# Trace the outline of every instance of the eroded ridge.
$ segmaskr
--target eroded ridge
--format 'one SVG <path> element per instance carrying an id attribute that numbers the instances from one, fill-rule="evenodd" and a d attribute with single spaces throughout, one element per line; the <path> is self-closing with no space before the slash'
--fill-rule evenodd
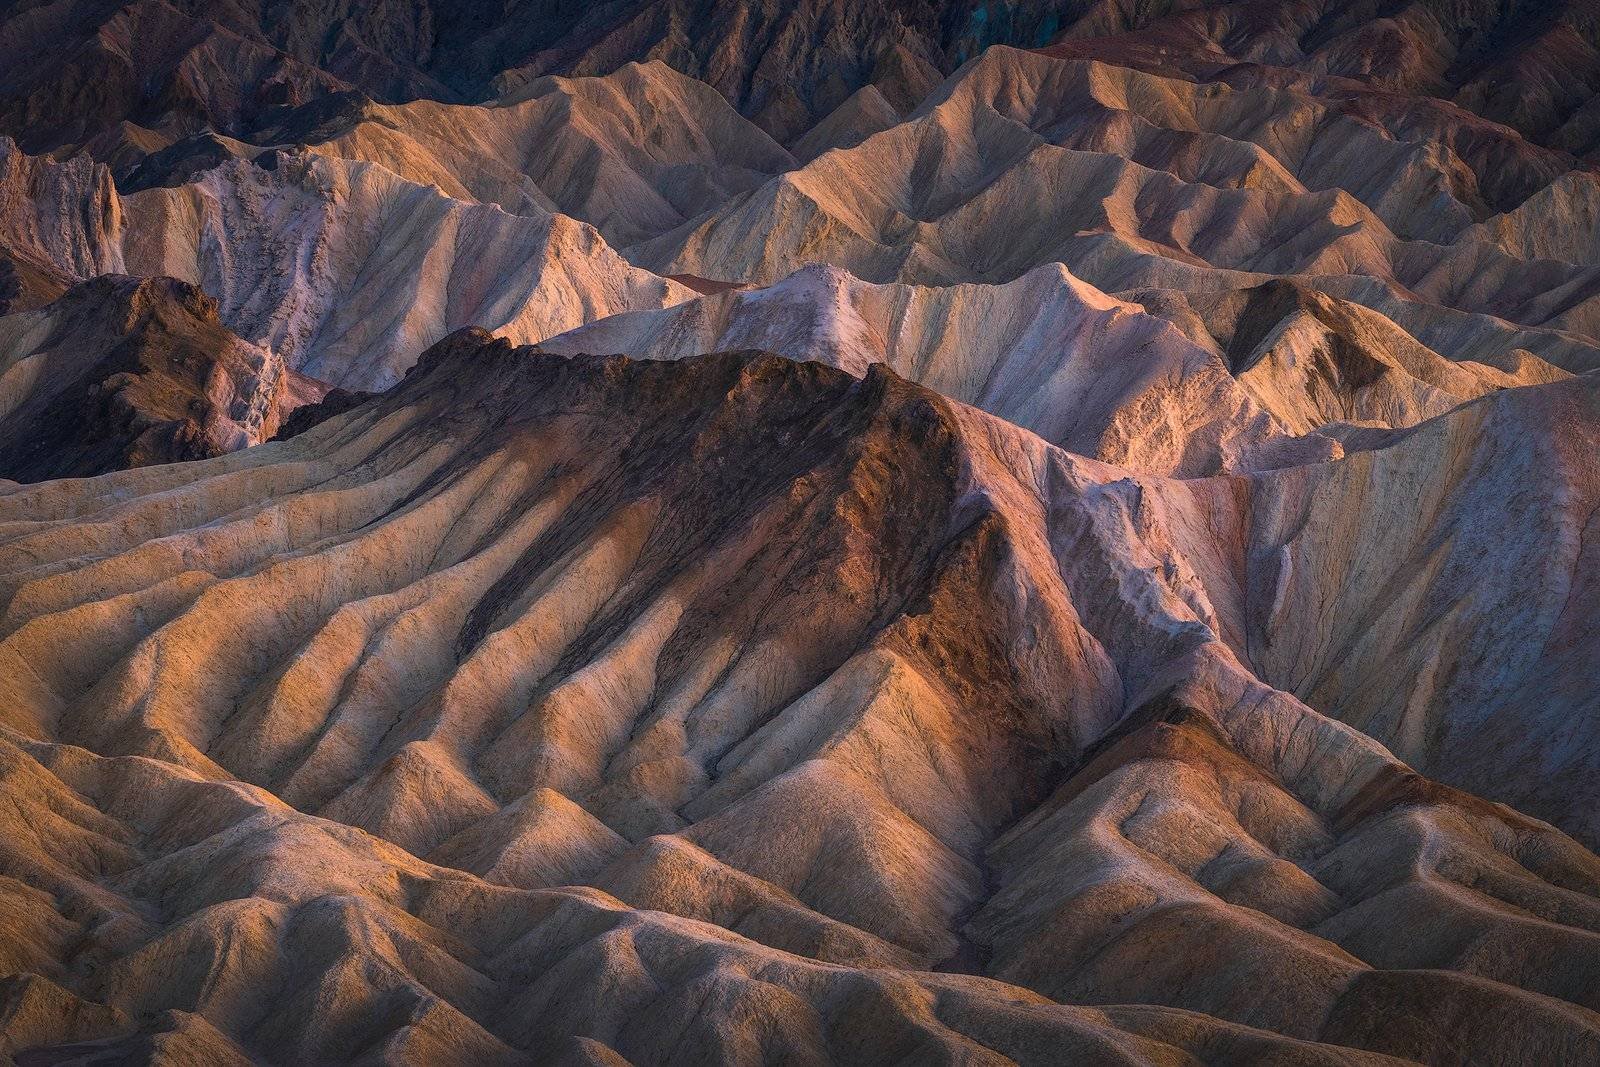
<path id="1" fill-rule="evenodd" d="M 1596 386 L 1585 377 L 1493 395 L 1412 430 L 1369 434 L 1339 463 L 1188 482 L 1139 475 L 1076 456 L 874 366 L 863 376 L 750 351 L 663 362 L 546 354 L 466 331 L 437 344 L 390 392 L 348 411 L 297 416 L 294 437 L 211 460 L 10 489 L 0 500 L 0 630 L 8 931 L 0 1026 L 12 1052 L 76 1044 L 151 1059 L 670 1062 L 801 1060 L 1376 1062 L 1432 1057 L 1438 1018 L 1488 1062 L 1600 1055 L 1600 859 L 1553 826 L 1421 775 L 1351 725 L 1379 677 L 1452 623 L 1432 609 L 1477 550 L 1484 494 L 1513 475 L 1575 512 L 1590 491 L 1580 465 L 1506 460 L 1527 421 L 1559 418 L 1592 435 Z M 1581 793 L 1519 792 L 1492 758 L 1454 778 L 1436 700 L 1472 697 L 1445 672 L 1410 694 L 1394 747 L 1447 781 L 1519 803 L 1593 841 Z M 1531 604 L 1545 650 L 1500 664 L 1505 685 L 1527 684 L 1590 647 L 1569 610 Z M 1430 493 L 1364 545 L 1362 495 L 1425 472 Z M 1436 563 L 1405 587 L 1343 561 L 1426 549 Z M 1498 537 L 1568 513 L 1507 509 Z M 1586 591 L 1580 537 L 1568 600 Z"/>

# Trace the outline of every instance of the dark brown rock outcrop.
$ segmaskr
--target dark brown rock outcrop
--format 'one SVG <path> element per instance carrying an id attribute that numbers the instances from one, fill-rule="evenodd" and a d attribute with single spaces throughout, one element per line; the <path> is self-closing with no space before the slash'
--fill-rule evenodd
<path id="1" fill-rule="evenodd" d="M 142 279 L 108 275 L 77 285 L 43 308 L 0 318 L 0 477 L 23 482 L 90 475 L 131 467 L 207 458 L 258 443 L 273 435 L 286 408 L 285 368 L 270 351 L 248 344 L 220 325 L 216 302 L 191 285 L 166 278 Z"/>

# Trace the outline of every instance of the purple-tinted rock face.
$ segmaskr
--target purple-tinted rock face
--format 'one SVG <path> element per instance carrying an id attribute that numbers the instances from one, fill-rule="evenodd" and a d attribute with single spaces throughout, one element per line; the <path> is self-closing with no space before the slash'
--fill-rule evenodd
<path id="1" fill-rule="evenodd" d="M 1600 18 L 1588 2 L 1265 0 L 1163 4 L 872 0 L 284 4 L 70 1 L 0 5 L 0 1059 L 19 1063 L 1056 1063 L 1535 1064 L 1600 1061 L 1600 223 Z"/>

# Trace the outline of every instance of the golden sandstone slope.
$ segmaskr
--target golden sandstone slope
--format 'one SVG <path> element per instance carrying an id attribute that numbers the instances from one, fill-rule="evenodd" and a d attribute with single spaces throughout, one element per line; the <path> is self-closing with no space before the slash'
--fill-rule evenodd
<path id="1" fill-rule="evenodd" d="M 1600 466 L 1600 21 L 1581 0 L 1008 0 L 703 0 L 320 3 L 52 0 L 0 13 L 0 335 L 0 579 L 0 1063 L 78 1063 L 1600 1063 Z"/>
<path id="2" fill-rule="evenodd" d="M 1527 563 L 1585 603 L 1595 488 L 1567 451 L 1592 446 L 1598 410 L 1589 378 L 1502 393 L 1327 465 L 1178 483 L 1085 460 L 872 366 L 864 377 L 753 352 L 662 362 L 555 357 L 464 332 L 438 345 L 390 393 L 284 440 L 214 460 L 15 488 L 0 498 L 6 836 L 7 965 L 0 1024 L 20 1062 L 58 1062 L 69 1045 L 167 1062 L 346 1060 L 1007 1062 L 1438 1062 L 1441 1031 L 1480 1062 L 1581 1061 L 1600 1054 L 1600 859 L 1556 828 L 1424 777 L 1312 700 L 1495 799 L 1516 800 L 1592 842 L 1592 771 L 1518 776 L 1596 751 L 1558 706 L 1508 738 L 1501 718 L 1455 714 L 1467 699 L 1527 684 L 1580 701 L 1595 634 L 1559 588 L 1526 604 L 1516 575 L 1461 591 L 1487 540 L 1511 557 L 1561 544 L 1571 564 Z M 1429 634 L 1461 653 L 1405 695 L 1400 723 L 1364 711 L 1403 705 L 1370 679 L 1400 680 Z M 1451 639 L 1466 594 L 1472 617 L 1518 627 L 1522 641 Z M 1382 492 L 1421 493 L 1418 523 L 1383 521 Z M 1527 424 L 1557 420 L 1569 434 L 1529 446 Z M 1488 528 L 1481 493 L 1514 504 Z"/>

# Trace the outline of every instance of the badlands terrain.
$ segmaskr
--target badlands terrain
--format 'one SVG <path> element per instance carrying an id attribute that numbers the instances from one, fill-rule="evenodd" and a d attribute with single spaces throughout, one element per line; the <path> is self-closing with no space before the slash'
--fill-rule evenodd
<path id="1" fill-rule="evenodd" d="M 1600 1061 L 1600 11 L 1583 0 L 945 0 L 648 0 L 270 5 L 243 0 L 28 0 L 0 4 L 0 150 L 0 1063 L 65 1064 L 1576 1064 Z"/>

